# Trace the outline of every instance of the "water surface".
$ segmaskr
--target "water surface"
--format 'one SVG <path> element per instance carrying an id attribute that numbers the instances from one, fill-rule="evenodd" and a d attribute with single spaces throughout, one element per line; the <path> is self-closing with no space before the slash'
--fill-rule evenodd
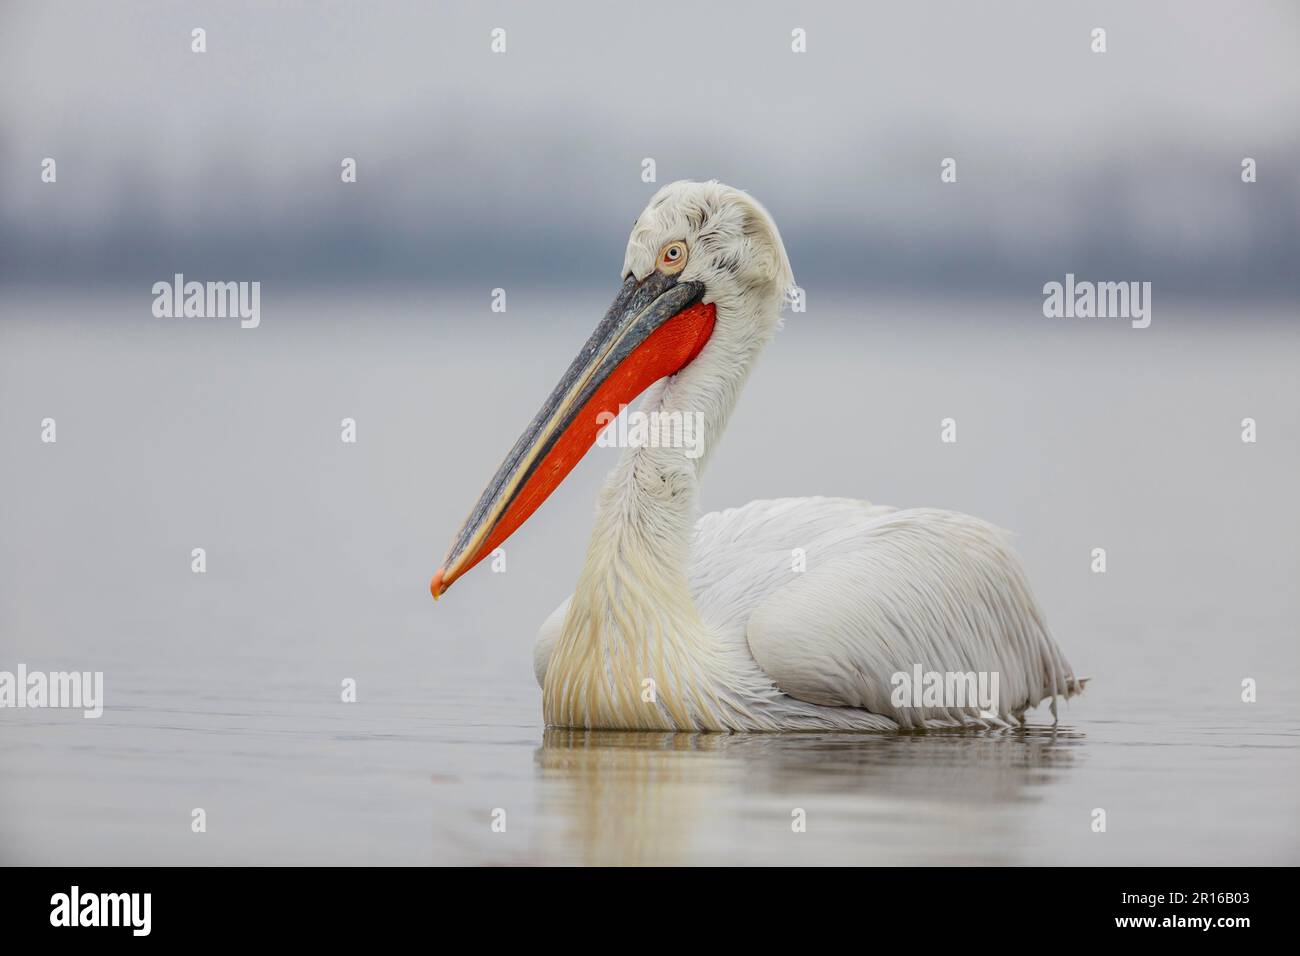
<path id="1" fill-rule="evenodd" d="M 602 312 L 606 291 L 512 291 L 510 314 L 490 315 L 486 298 L 388 291 L 321 299 L 263 290 L 263 326 L 151 318 L 147 290 L 111 291 L 80 299 L 8 293 L 0 304 L 0 518 L 0 669 L 103 670 L 107 709 L 98 721 L 67 711 L 0 710 L 0 861 L 11 863 L 577 863 L 1148 864 L 1300 863 L 1300 662 L 1296 630 L 1299 335 L 1284 311 L 1161 304 L 1150 329 L 1043 320 L 1036 297 L 1013 303 L 827 301 L 789 321 L 754 375 L 703 484 L 706 509 L 788 494 L 836 494 L 969 511 L 1013 530 L 1052 628 L 1089 689 L 1052 717 L 1037 710 L 1025 731 L 997 734 L 723 736 L 545 731 L 530 650 L 538 624 L 570 590 L 586 547 L 596 487 L 618 452 L 597 448 L 509 546 L 506 574 L 479 567 L 434 606 L 426 582 L 479 490 Z M 940 445 L 939 421 L 957 418 L 959 443 Z M 1244 446 L 1239 421 L 1256 417 L 1260 441 Z M 191 548 L 207 549 L 208 573 L 190 573 Z M 357 419 L 357 445 L 339 442 L 342 418 Z M 40 444 L 42 418 L 57 419 L 58 443 Z M 1107 574 L 1090 572 L 1092 548 L 1108 549 Z M 1258 681 L 1258 703 L 1240 702 L 1242 678 Z M 207 811 L 207 833 L 190 832 L 194 807 Z M 345 678 L 357 681 L 357 703 L 339 701 Z M 1107 833 L 1091 831 L 1094 808 L 1107 810 Z M 794 810 L 806 812 L 807 832 L 791 832 Z M 505 810 L 506 832 L 491 830 L 493 810 Z"/>

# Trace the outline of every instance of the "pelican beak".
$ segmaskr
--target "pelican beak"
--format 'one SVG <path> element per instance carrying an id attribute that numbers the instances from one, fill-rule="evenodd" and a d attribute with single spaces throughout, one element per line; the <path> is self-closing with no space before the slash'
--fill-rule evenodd
<path id="1" fill-rule="evenodd" d="M 430 585 L 435 600 L 458 578 L 492 552 L 517 530 L 559 485 L 621 409 L 654 382 L 681 370 L 698 355 L 714 330 L 715 306 L 702 304 L 703 284 L 655 272 L 640 281 L 629 275 L 602 321 L 503 461 L 460 530 Z"/>

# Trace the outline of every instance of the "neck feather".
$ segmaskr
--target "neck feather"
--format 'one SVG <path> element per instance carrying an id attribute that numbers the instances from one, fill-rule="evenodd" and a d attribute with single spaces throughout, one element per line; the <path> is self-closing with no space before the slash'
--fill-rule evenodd
<path id="1" fill-rule="evenodd" d="M 763 339 L 755 339 L 740 348 L 709 345 L 685 371 L 652 387 L 639 412 L 667 416 L 659 421 L 691 420 L 702 425 L 702 444 L 685 447 L 634 447 L 626 449 L 602 489 L 587 558 L 547 670 L 543 701 L 547 722 L 555 725 L 652 729 L 729 729 L 737 722 L 727 716 L 726 666 L 716 640 L 701 620 L 692 599 L 687 573 L 698 506 L 697 491 L 703 464 L 720 436 Z"/>

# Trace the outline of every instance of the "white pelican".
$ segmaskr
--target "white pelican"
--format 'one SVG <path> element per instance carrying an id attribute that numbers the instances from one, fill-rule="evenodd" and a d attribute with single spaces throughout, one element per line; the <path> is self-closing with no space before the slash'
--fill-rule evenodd
<path id="1" fill-rule="evenodd" d="M 979 519 L 943 510 L 889 508 L 858 500 L 813 497 L 765 500 L 697 517 L 697 489 L 707 453 L 716 445 L 753 363 L 777 330 L 794 279 L 779 232 L 768 212 L 747 193 L 718 183 L 676 182 L 658 191 L 635 223 L 625 253 L 622 288 L 602 321 L 509 453 L 459 532 L 430 586 L 435 598 L 509 537 L 559 485 L 617 411 L 649 387 L 642 410 L 702 416 L 704 456 L 681 447 L 629 447 L 603 486 L 587 556 L 574 592 L 543 624 L 534 656 L 546 724 L 559 727 L 679 731 L 885 730 L 941 725 L 1004 725 L 1044 699 L 1073 696 L 1081 686 L 1049 632 L 1004 533 Z M 927 672 L 999 674 L 999 698 L 996 707 L 895 705 L 893 676 L 919 666 Z M 794 548 L 806 554 L 806 570 L 795 571 Z"/>

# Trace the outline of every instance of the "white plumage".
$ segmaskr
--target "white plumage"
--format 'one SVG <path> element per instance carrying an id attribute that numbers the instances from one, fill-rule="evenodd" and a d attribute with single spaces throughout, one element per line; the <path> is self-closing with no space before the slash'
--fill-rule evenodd
<path id="1" fill-rule="evenodd" d="M 1004 531 L 971 516 L 933 509 L 897 509 L 841 498 L 791 498 L 753 501 L 742 507 L 703 515 L 695 528 L 689 572 L 690 592 L 709 639 L 728 649 L 729 673 L 717 676 L 729 690 L 731 720 L 701 721 L 701 730 L 831 729 L 887 730 L 964 725 L 992 727 L 1009 723 L 1046 698 L 1070 697 L 1080 689 L 1071 669 L 1048 632 Z M 892 674 L 910 673 L 917 662 L 935 672 L 996 672 L 1000 675 L 999 716 L 981 717 L 978 708 L 902 708 L 892 704 Z M 535 669 L 542 687 L 550 655 L 564 625 L 571 597 L 545 621 L 536 644 Z"/>
<path id="2" fill-rule="evenodd" d="M 934 509 L 897 510 L 842 498 L 796 498 L 762 501 L 698 517 L 696 488 L 758 353 L 775 334 L 793 277 L 778 230 L 765 210 L 750 195 L 717 183 L 679 183 L 661 188 L 635 223 L 623 271 L 632 284 L 666 283 L 664 250 L 677 246 L 690 251 L 678 278 L 716 307 L 715 328 L 696 358 L 648 390 L 641 411 L 701 417 L 705 429 L 703 458 L 673 447 L 629 447 L 604 485 L 585 563 L 574 592 L 544 623 L 534 657 L 546 721 L 553 726 L 622 729 L 737 731 L 848 729 L 883 731 L 935 725 L 1004 725 L 1042 701 L 1072 696 L 1081 686 L 1047 629 L 1004 533 L 977 518 Z M 993 713 L 943 700 L 929 707 L 895 703 L 893 676 L 919 667 L 928 672 L 996 672 L 1000 691 Z M 488 496 L 461 536 L 465 542 L 499 510 Z M 458 544 L 449 556 L 448 574 L 458 573 L 468 549 Z"/>

